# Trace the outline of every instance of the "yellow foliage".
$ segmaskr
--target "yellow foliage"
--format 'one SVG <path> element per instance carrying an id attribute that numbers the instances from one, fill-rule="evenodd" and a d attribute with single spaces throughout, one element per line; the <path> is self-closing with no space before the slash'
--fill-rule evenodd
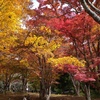
<path id="1" fill-rule="evenodd" d="M 41 26 L 40 29 L 42 31 L 46 30 L 45 29 L 45 26 Z"/>
<path id="2" fill-rule="evenodd" d="M 51 34 L 51 29 L 50 28 L 45 26 L 41 26 L 40 29 L 40 31 L 42 31 L 46 33 Z"/>
<path id="3" fill-rule="evenodd" d="M 15 47 L 17 44 L 16 39 L 17 41 L 17 37 L 9 35 L 9 34 L 4 33 L 0 33 L 0 51 L 6 52 L 9 51 L 10 47 Z"/>
<path id="4" fill-rule="evenodd" d="M 53 30 L 55 31 L 55 33 L 59 34 L 61 33 L 57 30 Z"/>
<path id="5" fill-rule="evenodd" d="M 99 31 L 100 33 L 100 25 L 99 24 L 95 24 L 97 25 L 94 25 L 91 31 L 93 32 L 91 33 L 95 33 L 98 34 Z"/>
<path id="6" fill-rule="evenodd" d="M 25 41 L 25 45 L 33 44 L 35 48 L 36 47 L 40 47 L 48 43 L 47 42 L 45 39 L 46 38 L 41 37 L 43 36 L 38 37 L 35 35 L 32 37 L 27 37 L 27 39 Z"/>
<path id="7" fill-rule="evenodd" d="M 36 40 L 38 38 L 34 35 L 33 37 L 27 37 L 27 39 L 25 41 L 25 45 L 33 44 Z"/>
<path id="8" fill-rule="evenodd" d="M 53 51 L 58 48 L 59 48 L 61 44 L 60 43 L 53 40 L 48 44 L 48 48 L 52 51 Z"/>
<path id="9" fill-rule="evenodd" d="M 29 65 L 27 59 L 24 59 L 20 60 L 21 67 L 29 67 Z"/>
<path id="10" fill-rule="evenodd" d="M 32 51 L 37 53 L 39 56 L 43 55 L 47 57 L 48 56 L 54 57 L 53 56 L 52 50 L 53 51 L 58 48 L 60 47 L 60 42 L 54 41 L 55 40 L 49 41 L 47 41 L 44 37 L 40 36 L 33 35 L 35 36 L 31 37 L 27 37 L 27 39 L 25 41 L 25 45 L 27 46 L 31 44 L 32 47 L 31 48 Z"/>
<path id="11" fill-rule="evenodd" d="M 13 47 L 17 45 L 16 41 L 17 39 L 15 35 L 14 37 L 14 33 L 12 36 L 12 33 L 20 31 L 21 30 L 17 30 L 21 28 L 21 20 L 23 13 L 24 10 L 23 5 L 24 4 L 27 2 L 29 2 L 29 0 L 0 0 L 0 51 L 9 51 L 10 47 L 14 46 Z"/>
<path id="12" fill-rule="evenodd" d="M 19 16 L 21 15 L 16 14 L 16 10 L 17 10 L 12 1 L 8 0 L 2 0 L 2 2 L 0 2 L 0 30 L 4 31 L 13 30 L 14 28 L 14 31 L 17 27 L 19 23 L 18 24 L 19 20 Z"/>
<path id="13" fill-rule="evenodd" d="M 9 31 L 15 31 L 20 28 L 21 23 L 20 19 L 21 20 L 25 7 L 24 8 L 25 5 L 23 4 L 28 4 L 26 3 L 30 1 L 28 0 L 0 0 L 0 31 L 4 32 Z"/>
<path id="14" fill-rule="evenodd" d="M 36 47 L 39 46 L 37 47 L 45 46 L 49 43 L 47 41 L 44 37 L 40 36 L 37 38 L 37 40 L 34 46 Z"/>
<path id="15" fill-rule="evenodd" d="M 80 67 L 84 67 L 85 65 L 85 61 L 82 61 L 82 62 L 77 59 L 77 58 L 70 56 L 66 57 L 58 58 L 50 58 L 48 59 L 48 63 L 52 63 L 50 64 L 57 66 L 57 65 L 61 65 L 68 64 Z"/>

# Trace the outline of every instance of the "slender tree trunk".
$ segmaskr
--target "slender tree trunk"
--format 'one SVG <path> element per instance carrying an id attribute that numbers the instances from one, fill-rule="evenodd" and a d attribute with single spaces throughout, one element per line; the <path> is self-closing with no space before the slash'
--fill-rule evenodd
<path id="1" fill-rule="evenodd" d="M 25 92 L 26 92 L 26 87 L 27 83 L 26 78 L 23 77 L 22 82 L 22 91 Z"/>
<path id="2" fill-rule="evenodd" d="M 6 92 L 10 90 L 9 87 L 10 87 L 10 83 L 11 79 L 10 78 L 12 77 L 8 76 L 7 72 L 5 75 L 5 81 L 3 82 L 4 84 L 4 94 L 6 94 Z"/>
<path id="3" fill-rule="evenodd" d="M 22 90 L 25 94 L 26 91 L 27 85 L 27 76 L 28 72 L 27 67 L 25 70 L 24 68 L 24 73 L 22 75 Z"/>
<path id="4" fill-rule="evenodd" d="M 89 84 L 85 84 L 84 89 L 86 100 L 91 100 L 91 96 L 90 89 L 90 85 Z"/>
<path id="5" fill-rule="evenodd" d="M 80 82 L 79 82 L 75 80 L 74 79 L 72 75 L 70 75 L 72 81 L 75 91 L 76 95 L 79 96 L 80 96 Z"/>
<path id="6" fill-rule="evenodd" d="M 4 83 L 4 93 L 5 95 L 8 90 L 9 92 L 9 87 L 10 85 L 7 81 L 5 82 Z"/>
<path id="7" fill-rule="evenodd" d="M 86 100 L 91 100 L 91 96 L 90 89 L 90 84 L 86 83 L 85 82 L 84 86 L 81 85 L 82 90 L 85 95 Z"/>

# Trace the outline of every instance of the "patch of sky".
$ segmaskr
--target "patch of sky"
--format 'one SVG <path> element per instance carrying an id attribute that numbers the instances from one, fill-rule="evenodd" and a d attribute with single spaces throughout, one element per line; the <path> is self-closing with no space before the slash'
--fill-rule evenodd
<path id="1" fill-rule="evenodd" d="M 30 6 L 31 9 L 35 9 L 39 7 L 39 4 L 37 0 L 32 0 L 33 4 L 33 5 Z"/>

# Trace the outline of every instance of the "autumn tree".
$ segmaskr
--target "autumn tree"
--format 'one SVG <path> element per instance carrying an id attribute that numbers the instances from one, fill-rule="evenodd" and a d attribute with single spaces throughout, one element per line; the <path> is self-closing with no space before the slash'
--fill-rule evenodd
<path id="1" fill-rule="evenodd" d="M 56 77 L 54 75 L 54 69 L 51 68 L 53 67 L 49 66 L 51 65 L 47 63 L 47 59 L 53 56 L 54 56 L 53 51 L 60 46 L 60 38 L 55 37 L 55 39 L 51 38 L 52 34 L 52 30 L 51 32 L 50 29 L 44 26 L 41 26 L 40 29 L 41 30 L 40 33 L 42 30 L 42 34 L 45 34 L 45 35 L 43 38 L 42 36 L 38 37 L 34 37 L 35 39 L 34 43 L 32 44 L 34 45 L 32 49 L 32 52 L 35 53 L 35 54 L 37 58 L 39 70 L 38 68 L 39 72 L 40 82 L 40 96 L 41 100 L 43 99 L 44 100 L 49 100 L 50 96 L 51 88 L 51 86 Z M 25 43 L 26 43 L 27 46 L 27 39 Z M 46 33 L 48 35 L 46 38 Z"/>
<path id="2" fill-rule="evenodd" d="M 40 96 L 41 100 L 49 100 L 50 96 L 50 89 L 52 84 L 55 80 L 57 74 L 53 71 L 56 69 L 52 67 L 50 63 L 48 63 L 48 59 L 50 58 L 51 62 L 53 57 L 57 60 L 53 59 L 54 62 L 60 61 L 60 64 L 62 65 L 63 61 L 66 61 L 65 65 L 65 71 L 66 71 L 71 74 L 72 78 L 73 78 L 84 83 L 85 83 L 86 89 L 91 87 L 86 86 L 90 86 L 90 82 L 95 80 L 95 78 L 98 85 L 99 83 L 99 79 L 98 75 L 100 68 L 99 62 L 100 62 L 99 52 L 100 46 L 100 39 L 99 28 L 100 26 L 93 21 L 83 10 L 82 5 L 91 16 L 97 21 L 99 21 L 99 17 L 97 14 L 99 13 L 99 9 L 94 8 L 96 7 L 99 8 L 98 3 L 99 5 L 99 1 L 98 1 L 97 5 L 95 0 L 95 6 L 89 0 L 81 0 L 81 2 L 77 0 L 61 0 L 63 1 L 55 0 L 37 0 L 39 3 L 39 7 L 36 8 L 38 9 L 32 9 L 32 2 L 28 0 L 23 0 L 19 1 L 15 0 L 14 1 L 10 0 L 6 1 L 7 0 L 4 0 L 0 1 L 0 22 L 1 20 L 0 29 L 0 40 L 1 38 L 0 47 L 0 53 L 1 57 L 0 60 L 3 61 L 7 68 L 6 71 L 7 69 L 11 68 L 6 65 L 10 66 L 10 62 L 11 63 L 17 64 L 12 61 L 17 61 L 19 65 L 20 72 L 22 76 L 23 89 L 25 92 L 27 80 L 29 74 L 28 72 L 31 68 L 33 74 L 37 75 L 39 80 L 40 80 Z M 56 58 L 60 56 L 59 55 L 55 55 L 55 50 L 61 46 L 62 39 L 64 39 L 62 48 L 65 46 L 64 44 L 66 41 L 67 47 L 66 52 L 62 50 L 62 52 L 64 52 L 66 56 L 70 55 L 74 56 L 79 59 L 84 59 L 82 60 L 86 61 L 86 66 L 84 70 L 81 68 L 77 68 L 82 66 L 80 65 L 78 66 L 79 63 L 77 59 L 70 57 L 69 56 L 69 60 L 66 57 L 63 60 L 59 58 Z M 78 64 L 74 65 L 72 64 L 74 63 L 78 62 Z M 59 69 L 62 69 L 62 66 L 60 66 L 59 65 Z M 89 100 L 92 98 L 86 98 Z M 90 97 L 90 93 L 89 95 L 85 94 Z M 0 67 L 2 67 L 2 62 Z M 91 13 L 92 8 L 93 12 Z M 26 29 L 21 29 L 21 28 L 25 28 Z M 70 63 L 67 63 L 69 61 L 70 60 Z M 95 10 L 96 12 L 95 14 L 94 12 Z M 92 16 L 96 15 L 96 17 Z M 62 53 L 61 57 L 62 57 L 63 53 Z M 67 67 L 68 69 L 67 71 L 66 69 Z M 88 73 L 89 71 L 89 75 L 88 77 Z M 7 60 L 10 59 L 11 61 Z"/>
<path id="3" fill-rule="evenodd" d="M 70 8 L 73 8 L 73 11 L 76 11 L 78 13 L 82 11 L 82 9 L 81 5 L 82 5 L 86 12 L 98 23 L 100 23 L 100 15 L 99 17 L 100 11 L 99 7 L 100 1 L 98 0 L 79 0 L 81 1 L 77 0 L 64 0 L 60 1 L 58 0 L 55 2 L 52 0 L 48 0 L 50 1 L 46 0 L 45 1 L 43 0 L 38 0 L 39 4 L 40 2 L 40 8 L 42 4 L 43 5 L 49 4 L 50 5 L 53 10 L 54 8 L 54 12 L 55 10 L 57 17 L 59 15 L 63 16 L 61 15 L 65 15 L 70 12 L 66 10 L 68 9 L 63 9 L 62 11 L 62 8 L 64 8 L 63 5 L 64 3 L 64 7 L 66 3 L 67 4 L 66 8 L 69 4 L 69 8 L 68 8 L 70 11 Z"/>
<path id="4" fill-rule="evenodd" d="M 36 27 L 31 31 L 26 29 L 25 34 L 23 31 L 22 34 L 16 35 L 18 36 L 17 39 L 16 44 L 17 42 L 17 46 L 13 47 L 11 51 L 14 54 L 16 54 L 16 58 L 18 58 L 19 63 L 20 61 L 20 66 L 24 67 L 22 68 L 23 72 L 25 67 L 27 72 L 28 69 L 29 71 L 30 69 L 33 74 L 33 79 L 35 74 L 35 76 L 37 76 L 40 82 L 40 96 L 41 100 L 49 100 L 50 98 L 51 86 L 57 77 L 55 71 L 54 73 L 54 69 L 52 69 L 51 65 L 47 63 L 47 59 L 55 55 L 52 53 L 56 50 L 55 49 L 59 48 L 59 47 L 61 44 L 62 39 L 57 35 L 56 31 L 50 29 L 50 28 L 43 25 Z M 22 79 L 27 79 L 26 75 L 25 77 Z M 22 73 L 25 75 L 27 74 L 26 73 Z"/>
<path id="5" fill-rule="evenodd" d="M 3 92 L 6 94 L 7 91 L 10 91 L 10 86 L 14 78 L 15 73 L 17 73 L 16 69 L 18 68 L 15 66 L 18 66 L 18 62 L 15 60 L 9 57 L 11 56 L 7 55 L 8 56 L 1 55 L 3 56 L 0 63 L 0 76 L 1 78 L 0 79 L 3 84 L 3 88 L 2 86 L 3 90 Z"/>
<path id="6" fill-rule="evenodd" d="M 84 12 L 81 6 L 81 3 L 78 2 L 74 2 L 72 3 L 73 2 L 68 0 L 68 2 L 67 3 L 68 5 L 65 6 L 66 7 L 66 10 L 65 11 L 66 13 L 64 13 L 60 11 L 64 11 L 64 9 L 60 8 L 61 7 L 63 6 L 63 3 L 66 4 L 66 1 L 64 0 L 63 3 L 60 6 L 58 1 L 56 3 L 51 0 L 51 1 L 39 1 L 40 2 L 40 6 L 39 7 L 40 7 L 41 11 L 43 11 L 43 13 L 39 15 L 42 16 L 43 18 L 49 18 L 46 22 L 47 25 L 52 27 L 53 26 L 53 27 L 56 27 L 56 29 L 58 29 L 62 33 L 66 34 L 67 37 L 66 37 L 66 42 L 69 42 L 69 45 L 70 47 L 69 47 L 70 49 L 69 49 L 70 51 L 69 52 L 71 54 L 75 55 L 76 57 L 83 59 L 86 61 L 86 66 L 90 69 L 88 69 L 88 72 L 90 70 L 92 72 L 93 71 L 93 73 L 95 72 L 94 70 L 95 70 L 95 68 L 92 69 L 90 68 L 91 63 L 94 63 L 94 61 L 96 61 L 96 60 L 91 60 L 91 58 L 94 58 L 95 53 L 97 56 L 96 57 L 98 58 L 98 55 L 96 53 L 98 52 L 99 49 L 96 48 L 99 48 L 98 46 L 96 46 L 97 43 L 99 45 L 99 40 L 96 41 L 95 39 L 97 38 L 95 36 L 98 35 L 97 37 L 99 37 L 99 31 L 98 34 L 96 34 L 94 35 L 94 34 L 92 34 L 92 33 L 95 33 L 92 31 L 92 29 L 95 29 L 93 28 L 96 25 L 96 23 L 94 23 L 94 21 L 88 16 L 88 14 L 86 14 L 86 16 L 84 16 Z M 49 11 L 53 12 L 53 14 L 52 15 L 53 17 L 50 16 L 49 14 L 46 14 L 46 12 L 44 12 L 48 10 Z M 72 13 L 72 15 L 69 16 L 68 15 L 70 12 L 67 12 L 67 10 L 70 11 L 73 9 L 73 12 L 75 12 L 75 15 L 73 15 L 74 13 Z M 51 8 L 49 8 L 46 6 L 46 4 L 49 4 L 49 5 Z M 89 25 L 89 23 L 85 23 L 88 22 L 88 21 L 91 22 L 92 24 Z M 93 48 L 96 50 L 96 52 L 90 50 L 93 50 Z M 98 71 L 96 71 L 95 76 L 98 73 Z M 71 51 L 73 48 L 75 49 L 73 51 Z M 61 16 L 66 16 L 66 17 L 61 17 Z M 78 20 L 79 18 L 81 18 L 81 20 Z M 52 23 L 53 20 L 55 23 Z M 52 11 L 52 7 L 54 10 Z M 68 9 L 67 6 L 70 8 Z M 44 6 L 44 8 L 41 7 Z M 54 14 L 54 12 L 57 12 Z M 80 27 L 77 26 L 80 25 Z M 60 14 L 59 12 L 61 12 Z M 79 12 L 80 14 L 78 14 Z M 51 17 L 52 19 L 50 19 Z M 51 20 L 49 21 L 49 19 Z M 66 25 L 64 23 L 66 23 Z M 83 25 L 82 23 L 84 23 Z M 98 27 L 100 27 L 97 25 Z M 62 27 L 63 25 L 64 27 Z M 76 1 L 78 1 L 76 0 Z M 78 5 L 78 4 L 80 4 Z M 57 5 L 55 6 L 55 5 Z M 78 6 L 78 8 L 77 7 Z M 78 8 L 80 8 L 78 9 Z M 82 16 L 80 17 L 80 16 Z M 67 20 L 67 19 L 69 19 Z M 73 52 L 73 51 L 75 51 Z M 88 52 L 86 53 L 86 52 Z M 83 54 L 81 55 L 81 54 Z M 78 4 L 77 3 L 78 3 Z M 62 5 L 62 6 L 61 6 Z M 97 5 L 96 6 L 97 6 Z M 76 8 L 77 8 L 77 9 Z M 78 15 L 77 14 L 78 14 Z M 83 17 L 82 17 L 83 16 Z M 80 24 L 79 24 L 80 23 Z M 76 27 L 76 28 L 75 28 Z M 84 28 L 83 28 L 84 27 Z M 72 31 L 73 30 L 73 31 Z M 90 34 L 91 33 L 91 34 Z M 90 35 L 89 35 L 90 34 Z M 94 38 L 95 37 L 95 38 Z M 73 41 L 73 42 L 72 42 Z M 98 42 L 97 41 L 98 41 Z M 92 43 L 91 43 L 92 42 Z M 95 43 L 96 42 L 96 43 Z M 94 46 L 93 46 L 94 45 Z M 98 66 L 99 67 L 99 66 Z"/>
<path id="7" fill-rule="evenodd" d="M 27 12 L 26 9 L 29 5 L 28 0 L 23 0 L 19 1 L 15 0 L 1 0 L 0 3 L 0 66 L 1 70 L 4 69 L 5 71 L 4 70 L 4 74 L 6 77 L 7 82 L 6 80 L 5 82 L 6 86 L 5 87 L 7 86 L 7 88 L 10 87 L 6 84 L 9 84 L 8 79 L 12 79 L 8 77 L 11 76 L 11 73 L 9 73 L 15 71 L 13 70 L 9 67 L 14 67 L 13 62 L 14 64 L 14 60 L 16 60 L 16 54 L 12 53 L 12 47 L 13 49 L 16 45 L 17 46 L 18 43 L 15 41 L 18 40 L 17 35 L 19 34 L 17 33 L 22 31 L 21 26 L 22 28 L 22 21 L 21 21 L 24 16 L 25 18 L 25 15 L 23 13 Z M 24 6 L 25 5 L 27 6 Z M 5 68 L 2 68 L 3 67 Z"/>
<path id="8" fill-rule="evenodd" d="M 72 54 L 77 57 L 85 60 L 86 62 L 87 69 L 89 72 L 96 74 L 94 75 L 96 78 L 96 83 L 98 84 L 99 75 L 98 77 L 99 72 L 98 72 L 99 70 L 99 64 L 97 64 L 97 62 L 99 63 L 99 54 L 98 56 L 99 48 L 99 38 L 96 37 L 99 37 L 99 28 L 100 26 L 93 21 L 85 12 L 84 12 L 79 15 L 78 15 L 72 19 L 68 19 L 65 21 L 63 21 L 61 26 L 62 27 L 57 26 L 60 31 L 64 34 L 66 35 L 66 42 L 69 42 L 69 46 L 70 46 L 68 53 L 68 54 Z M 72 48 L 73 50 L 71 53 Z M 65 22 L 67 24 L 64 24 Z M 80 17 L 80 21 L 79 19 Z M 97 58 L 98 60 L 96 60 Z M 96 70 L 97 68 L 98 70 Z M 85 24 L 82 24 L 83 23 Z M 64 25 L 64 28 L 63 26 Z M 60 29 L 61 28 L 61 31 Z"/>

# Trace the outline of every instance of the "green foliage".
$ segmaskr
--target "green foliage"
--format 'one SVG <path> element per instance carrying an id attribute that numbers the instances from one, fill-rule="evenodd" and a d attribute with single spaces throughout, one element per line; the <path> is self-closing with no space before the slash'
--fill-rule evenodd
<path id="1" fill-rule="evenodd" d="M 55 80 L 57 81 L 57 84 L 53 85 L 52 89 L 52 93 L 53 92 L 57 94 L 74 94 L 74 88 L 71 80 L 69 74 L 65 73 L 60 74 L 59 72 L 60 76 L 59 79 Z"/>

